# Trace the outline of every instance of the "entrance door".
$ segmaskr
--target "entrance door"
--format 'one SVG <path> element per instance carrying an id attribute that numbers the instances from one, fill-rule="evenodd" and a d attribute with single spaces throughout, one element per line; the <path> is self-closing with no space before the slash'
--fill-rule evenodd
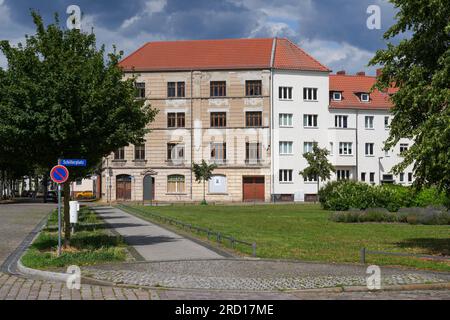
<path id="1" fill-rule="evenodd" d="M 155 181 L 154 177 L 150 176 L 151 175 L 146 175 L 143 180 L 143 198 L 144 202 L 146 200 L 150 201 L 155 199 Z"/>
<path id="2" fill-rule="evenodd" d="M 116 199 L 124 201 L 131 200 L 131 176 L 129 175 L 118 175 L 116 178 Z"/>
<path id="3" fill-rule="evenodd" d="M 252 176 L 250 177 L 243 177 L 243 201 L 264 201 L 265 199 L 265 183 L 264 176 Z"/>

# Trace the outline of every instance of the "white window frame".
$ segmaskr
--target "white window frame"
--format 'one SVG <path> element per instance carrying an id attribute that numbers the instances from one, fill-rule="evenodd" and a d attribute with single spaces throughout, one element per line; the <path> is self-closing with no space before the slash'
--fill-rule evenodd
<path id="1" fill-rule="evenodd" d="M 335 128 L 348 128 L 348 115 L 335 115 Z M 344 125 L 345 122 L 345 127 Z"/>
<path id="2" fill-rule="evenodd" d="M 409 144 L 407 143 L 400 143 L 399 148 L 399 150 L 400 154 L 401 154 L 409 149 Z"/>
<path id="3" fill-rule="evenodd" d="M 369 102 L 370 100 L 370 94 L 368 93 L 361 93 L 360 98 L 361 102 Z M 362 98 L 364 97 L 367 97 L 367 99 Z"/>
<path id="4" fill-rule="evenodd" d="M 306 101 L 311 101 L 313 102 L 318 101 L 318 88 L 306 87 L 304 87 L 303 90 L 303 100 Z"/>
<path id="5" fill-rule="evenodd" d="M 282 183 L 292 183 L 293 181 L 293 170 L 291 169 L 280 169 L 279 172 L 279 182 Z"/>
<path id="6" fill-rule="evenodd" d="M 293 92 L 293 87 L 283 86 L 279 86 L 279 100 L 286 101 L 288 101 L 292 100 Z"/>
<path id="7" fill-rule="evenodd" d="M 349 180 L 351 179 L 350 170 L 346 169 L 340 169 L 336 170 L 336 179 L 339 180 Z"/>
<path id="8" fill-rule="evenodd" d="M 279 127 L 293 127 L 293 114 L 289 113 L 280 113 L 279 116 Z"/>
<path id="9" fill-rule="evenodd" d="M 335 101 L 341 101 L 342 99 L 342 92 L 333 92 L 332 95 L 332 100 Z"/>
<path id="10" fill-rule="evenodd" d="M 280 141 L 279 144 L 279 154 L 282 155 L 292 155 L 293 153 L 293 142 L 291 141 Z"/>
<path id="11" fill-rule="evenodd" d="M 389 129 L 390 127 L 390 121 L 389 116 L 385 116 L 384 119 L 384 127 L 385 129 Z"/>
<path id="12" fill-rule="evenodd" d="M 348 156 L 353 155 L 353 143 L 351 142 L 339 142 L 339 155 L 341 155 Z"/>
<path id="13" fill-rule="evenodd" d="M 313 152 L 312 151 L 313 147 L 316 142 L 304 142 L 303 147 L 303 153 Z"/>
<path id="14" fill-rule="evenodd" d="M 374 156 L 374 143 L 365 143 L 365 156 Z"/>
<path id="15" fill-rule="evenodd" d="M 373 129 L 374 127 L 374 116 L 365 116 L 365 129 Z"/>
<path id="16" fill-rule="evenodd" d="M 318 128 L 318 115 L 316 114 L 304 114 L 303 117 L 303 126 L 306 128 Z"/>

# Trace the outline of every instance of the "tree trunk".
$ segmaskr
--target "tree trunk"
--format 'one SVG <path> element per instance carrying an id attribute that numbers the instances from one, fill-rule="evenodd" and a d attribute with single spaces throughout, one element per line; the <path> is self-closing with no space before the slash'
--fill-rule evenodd
<path id="1" fill-rule="evenodd" d="M 70 245 L 71 230 L 70 227 L 70 209 L 69 205 L 70 197 L 70 180 L 68 179 L 64 184 L 63 188 L 64 192 L 64 242 L 64 246 L 65 248 Z"/>
<path id="2" fill-rule="evenodd" d="M 48 182 L 48 178 L 46 174 L 44 174 L 43 179 L 44 193 L 43 191 L 44 196 L 43 201 L 45 203 L 47 203 L 47 196 Z"/>
<path id="3" fill-rule="evenodd" d="M 317 177 L 317 202 L 319 202 L 319 195 L 320 183 L 320 179 L 321 178 Z"/>

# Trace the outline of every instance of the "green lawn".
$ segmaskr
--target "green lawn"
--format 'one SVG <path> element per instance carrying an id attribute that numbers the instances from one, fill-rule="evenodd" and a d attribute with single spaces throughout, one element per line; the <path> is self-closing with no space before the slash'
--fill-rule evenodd
<path id="1" fill-rule="evenodd" d="M 70 265 L 90 265 L 98 263 L 102 263 L 118 261 L 124 261 L 126 258 L 126 246 L 121 237 L 108 234 L 105 230 L 105 226 L 101 219 L 89 208 L 80 208 L 79 221 L 75 234 L 71 238 L 70 247 L 63 249 L 61 256 L 57 257 L 57 245 L 58 241 L 57 232 L 57 211 L 52 212 L 48 220 L 47 225 L 30 247 L 22 258 L 22 262 L 26 267 L 41 269 L 49 269 L 61 267 L 66 267 Z"/>
<path id="2" fill-rule="evenodd" d="M 359 250 L 363 247 L 373 250 L 437 255 L 450 255 L 450 226 L 413 225 L 396 223 L 360 223 L 350 224 L 333 222 L 328 219 L 331 212 L 320 209 L 319 205 L 307 204 L 286 204 L 288 205 L 204 206 L 191 205 L 181 206 L 167 206 L 151 207 L 135 206 L 141 210 L 173 218 L 181 221 L 220 232 L 241 240 L 257 243 L 257 256 L 264 258 L 298 259 L 298 260 L 355 263 L 359 262 Z M 448 262 L 439 262 L 413 258 L 369 255 L 367 260 L 369 264 L 400 265 L 421 268 L 450 271 L 450 266 Z M 250 248 L 243 246 L 237 249 L 246 254 L 252 253 Z M 146 218 L 153 219 L 148 215 L 144 214 Z"/>

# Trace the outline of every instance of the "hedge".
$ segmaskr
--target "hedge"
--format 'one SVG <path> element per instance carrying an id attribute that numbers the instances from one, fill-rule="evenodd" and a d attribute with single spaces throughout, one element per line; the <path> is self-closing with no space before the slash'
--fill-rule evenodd
<path id="1" fill-rule="evenodd" d="M 351 209 L 383 208 L 391 212 L 395 212 L 402 208 L 415 207 L 438 206 L 448 204 L 448 199 L 446 199 L 445 194 L 440 192 L 435 188 L 428 188 L 417 191 L 411 187 L 407 187 L 396 185 L 381 185 L 375 186 L 360 182 L 352 181 L 332 181 L 321 188 L 319 192 L 319 201 L 324 209 L 338 211 L 345 211 Z"/>

